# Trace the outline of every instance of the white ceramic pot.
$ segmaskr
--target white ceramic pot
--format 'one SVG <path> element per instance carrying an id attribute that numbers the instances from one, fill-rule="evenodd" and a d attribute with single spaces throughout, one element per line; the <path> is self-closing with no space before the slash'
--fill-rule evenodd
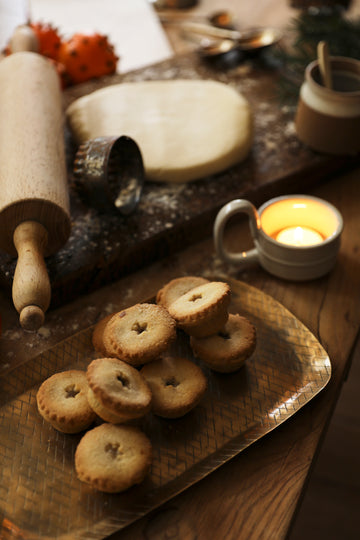
<path id="1" fill-rule="evenodd" d="M 313 150 L 328 154 L 339 155 L 356 155 L 360 150 L 360 61 L 351 58 L 339 57 L 330 57 L 330 62 L 332 77 L 332 89 L 326 88 L 322 82 L 318 60 L 309 64 L 305 71 L 305 80 L 301 87 L 295 119 L 295 127 L 299 139 Z"/>

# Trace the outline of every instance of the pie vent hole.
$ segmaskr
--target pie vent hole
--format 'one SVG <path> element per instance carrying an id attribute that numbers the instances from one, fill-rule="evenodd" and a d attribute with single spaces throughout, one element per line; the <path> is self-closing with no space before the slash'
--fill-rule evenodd
<path id="1" fill-rule="evenodd" d="M 78 393 L 79 395 L 80 390 L 77 388 L 75 384 L 70 384 L 65 388 L 66 398 L 66 399 L 71 398 L 75 398 Z"/>
<path id="2" fill-rule="evenodd" d="M 195 302 L 203 297 L 202 296 L 201 294 L 194 294 L 190 297 L 189 301 L 191 302 Z"/>
<path id="3" fill-rule="evenodd" d="M 231 339 L 231 337 L 229 333 L 223 331 L 221 332 L 222 331 L 218 332 L 218 336 L 225 340 L 227 340 Z"/>
<path id="4" fill-rule="evenodd" d="M 112 459 L 116 459 L 122 452 L 121 452 L 119 443 L 112 443 L 110 442 L 105 445 L 105 451 Z"/>
<path id="5" fill-rule="evenodd" d="M 171 386 L 175 388 L 180 384 L 179 381 L 178 382 L 174 376 L 172 377 L 170 377 L 166 379 L 165 380 L 164 382 L 166 387 Z"/>
<path id="6" fill-rule="evenodd" d="M 130 387 L 130 383 L 129 379 L 122 373 L 120 371 L 117 375 L 117 380 L 121 383 L 123 387 L 128 388 Z"/>
<path id="7" fill-rule="evenodd" d="M 145 331 L 147 330 L 147 323 L 145 322 L 143 323 L 135 322 L 132 327 L 132 331 L 136 332 L 139 335 Z"/>

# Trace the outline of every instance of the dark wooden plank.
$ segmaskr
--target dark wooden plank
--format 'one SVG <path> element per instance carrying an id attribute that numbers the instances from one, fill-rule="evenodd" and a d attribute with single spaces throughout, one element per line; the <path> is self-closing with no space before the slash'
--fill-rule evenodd
<path id="1" fill-rule="evenodd" d="M 306 493 L 292 531 L 288 540 L 300 540 L 304 538 L 311 540 L 335 540 L 339 538 L 344 538 L 348 540 L 357 539 L 359 534 L 358 519 L 358 512 L 360 501 L 360 468 L 358 459 L 360 448 L 360 413 L 358 405 L 358 391 L 360 383 L 360 337 L 354 351 L 351 368 L 348 377 L 343 386 L 342 391 L 316 464 L 312 473 Z"/>
<path id="2" fill-rule="evenodd" d="M 196 54 L 186 54 L 123 76 L 118 75 L 75 87 L 67 91 L 64 96 L 66 105 L 78 97 L 104 86 L 126 81 L 185 78 L 189 79 L 214 79 L 231 85 L 244 94 L 253 108 L 255 121 L 255 137 L 251 153 L 245 161 L 222 173 L 187 184 L 175 185 L 146 182 L 141 203 L 134 214 L 126 218 L 113 213 L 104 214 L 86 206 L 78 196 L 73 184 L 72 167 L 76 147 L 67 129 L 66 136 L 71 205 L 72 233 L 66 245 L 55 255 L 46 260 L 52 285 L 52 307 L 64 303 L 83 293 L 88 292 L 204 238 L 211 233 L 214 219 L 220 207 L 233 198 L 247 198 L 258 204 L 273 196 L 291 192 L 302 192 L 335 172 L 341 167 L 353 165 L 355 159 L 348 159 L 320 156 L 303 147 L 297 139 L 293 124 L 294 110 L 281 107 L 276 97 L 277 87 L 277 70 L 267 61 L 257 59 L 225 71 L 202 62 Z M 16 261 L 3 253 L 0 257 L 0 278 L 9 292 Z"/>

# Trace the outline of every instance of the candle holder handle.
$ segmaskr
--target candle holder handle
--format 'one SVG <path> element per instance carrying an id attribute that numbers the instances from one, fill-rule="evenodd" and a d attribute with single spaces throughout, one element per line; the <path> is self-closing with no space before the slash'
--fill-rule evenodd
<path id="1" fill-rule="evenodd" d="M 244 199 L 235 199 L 222 207 L 216 217 L 213 230 L 214 241 L 216 251 L 219 257 L 229 264 L 233 264 L 238 266 L 244 264 L 259 262 L 258 250 L 255 248 L 247 251 L 235 252 L 230 252 L 225 246 L 224 236 L 226 226 L 231 217 L 241 213 L 248 215 L 249 221 L 250 231 L 254 241 L 258 238 L 258 233 L 260 226 L 260 219 L 257 211 L 254 205 L 250 202 Z"/>

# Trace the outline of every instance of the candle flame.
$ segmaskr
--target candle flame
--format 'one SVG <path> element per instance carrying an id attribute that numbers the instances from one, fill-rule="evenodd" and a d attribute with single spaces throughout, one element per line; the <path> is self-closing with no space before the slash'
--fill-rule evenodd
<path id="1" fill-rule="evenodd" d="M 317 231 L 309 227 L 297 226 L 289 227 L 281 230 L 275 237 L 277 241 L 290 245 L 299 246 L 308 246 L 315 245 L 321 243 L 324 239 L 321 234 Z"/>
<path id="2" fill-rule="evenodd" d="M 298 225 L 295 229 L 294 234 L 294 239 L 296 243 L 302 243 L 304 235 L 303 228 L 299 226 Z"/>

